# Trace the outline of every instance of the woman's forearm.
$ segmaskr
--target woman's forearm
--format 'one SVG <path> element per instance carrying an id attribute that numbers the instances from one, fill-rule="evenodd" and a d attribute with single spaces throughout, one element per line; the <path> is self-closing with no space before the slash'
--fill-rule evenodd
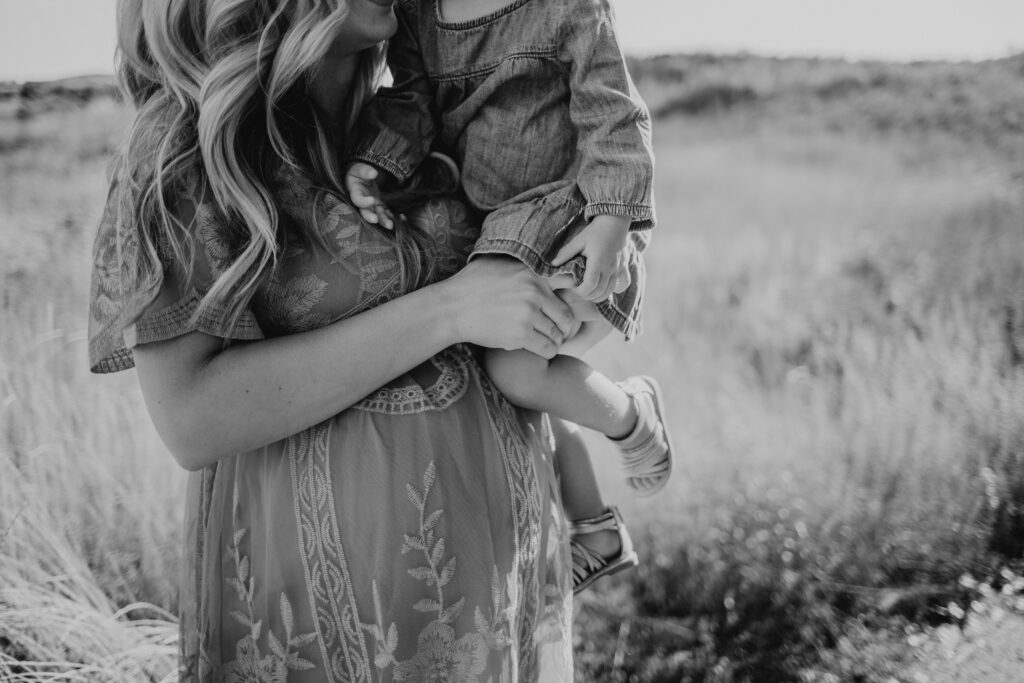
<path id="1" fill-rule="evenodd" d="M 166 341 L 136 346 L 134 354 L 146 406 L 160 435 L 183 467 L 195 470 L 225 457 L 273 443 L 345 410 L 376 389 L 456 342 L 468 342 L 496 348 L 525 348 L 550 359 L 574 325 L 573 312 L 552 290 L 549 282 L 537 277 L 517 261 L 479 258 L 451 278 L 403 296 L 355 316 L 312 331 L 222 348 L 222 339 L 196 332 Z"/>
<path id="2" fill-rule="evenodd" d="M 346 409 L 377 388 L 459 340 L 452 305 L 440 284 L 409 294 L 348 319 L 313 331 L 222 348 L 220 339 L 196 332 L 164 342 L 138 346 L 134 352 L 140 382 L 149 412 L 161 436 L 183 468 L 197 469 L 227 456 L 263 446 L 300 431 Z"/>

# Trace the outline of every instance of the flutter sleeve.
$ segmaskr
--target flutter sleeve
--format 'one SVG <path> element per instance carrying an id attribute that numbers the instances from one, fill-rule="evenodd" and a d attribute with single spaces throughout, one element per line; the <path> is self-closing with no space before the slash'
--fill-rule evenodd
<path id="1" fill-rule="evenodd" d="M 89 363 L 91 372 L 106 373 L 128 369 L 134 366 L 132 348 L 139 344 L 162 341 L 193 332 L 200 332 L 228 340 L 249 341 L 262 338 L 263 334 L 251 311 L 245 310 L 236 325 L 230 325 L 218 310 L 209 311 L 200 316 L 196 315 L 202 297 L 225 263 L 228 251 L 222 242 L 213 213 L 207 206 L 198 205 L 190 209 L 187 224 L 192 234 L 194 247 L 191 269 L 174 260 L 166 247 L 156 246 L 161 267 L 149 275 L 140 274 L 139 264 L 143 247 L 128 207 L 121 205 L 115 183 L 111 188 L 94 242 L 89 309 Z M 191 270 L 192 277 L 185 276 Z"/>
<path id="2" fill-rule="evenodd" d="M 649 111 L 630 78 L 615 30 L 613 12 L 608 0 L 574 0 L 564 3 L 561 27 L 561 59 L 568 69 L 570 81 L 570 117 L 577 129 L 580 160 L 577 183 L 586 200 L 585 217 L 589 219 L 600 214 L 631 217 L 633 230 L 650 229 L 655 223 L 653 191 L 654 162 Z"/>
<path id="3" fill-rule="evenodd" d="M 433 108 L 434 93 L 425 70 L 416 29 L 418 14 L 415 1 L 404 0 L 395 5 L 399 28 L 388 43 L 387 62 L 393 77 L 393 85 L 379 90 L 361 112 L 352 136 L 357 143 L 349 152 L 349 159 L 365 161 L 391 173 L 400 183 L 404 183 L 427 156 L 437 134 L 437 124 Z"/>

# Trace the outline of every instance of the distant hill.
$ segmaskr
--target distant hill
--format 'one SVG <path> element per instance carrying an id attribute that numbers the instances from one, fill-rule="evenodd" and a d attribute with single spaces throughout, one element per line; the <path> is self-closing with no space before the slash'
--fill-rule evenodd
<path id="1" fill-rule="evenodd" d="M 657 119 L 678 116 L 718 116 L 787 122 L 793 125 L 899 133 L 943 132 L 1001 150 L 1024 161 L 1024 54 L 982 62 L 857 62 L 819 58 L 774 58 L 746 55 L 691 54 L 662 56 L 630 60 L 631 72 Z"/>
<path id="2" fill-rule="evenodd" d="M 982 62 L 853 62 L 829 58 L 777 58 L 748 55 L 681 54 L 629 59 L 630 70 L 656 118 L 724 116 L 822 126 L 832 129 L 860 129 L 891 132 L 940 131 L 1005 150 L 1024 159 L 1024 54 Z M 79 106 L 97 98 L 118 98 L 114 76 L 85 76 L 48 82 L 0 83 L 0 103 L 14 103 L 18 117 L 26 117 L 52 109 Z"/>
<path id="3" fill-rule="evenodd" d="M 20 98 L 28 100 L 46 98 L 64 98 L 72 100 L 88 101 L 95 97 L 117 97 L 117 86 L 115 77 L 111 75 L 87 75 L 49 81 L 33 81 L 21 83 L 6 81 L 0 83 L 0 102 L 16 98 Z"/>

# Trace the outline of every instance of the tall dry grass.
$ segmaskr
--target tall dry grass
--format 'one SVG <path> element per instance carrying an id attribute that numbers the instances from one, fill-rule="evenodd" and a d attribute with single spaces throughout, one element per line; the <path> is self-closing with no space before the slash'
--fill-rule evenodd
<path id="1" fill-rule="evenodd" d="M 607 498 L 622 505 L 644 557 L 640 571 L 603 584 L 583 598 L 576 623 L 578 680 L 707 681 L 842 680 L 880 680 L 899 675 L 907 647 L 899 629 L 950 615 L 949 606 L 973 597 L 957 579 L 966 571 L 985 578 L 1001 562 L 1024 553 L 1024 203 L 1013 154 L 966 134 L 933 125 L 907 136 L 879 129 L 831 96 L 816 120 L 812 94 L 829 83 L 855 79 L 851 92 L 907 82 L 903 66 L 877 80 L 874 65 L 817 74 L 798 102 L 657 121 L 659 227 L 651 253 L 645 335 L 633 345 L 605 344 L 593 361 L 611 374 L 653 373 L 664 385 L 680 459 L 670 488 L 650 502 L 628 498 L 607 444 L 591 439 Z M 86 373 L 84 325 L 91 235 L 104 197 L 104 159 L 128 119 L 123 107 L 98 99 L 82 109 L 38 106 L 20 119 L 11 101 L 0 104 L 0 678 L 14 680 L 155 680 L 173 676 L 174 620 L 182 476 L 151 430 L 131 375 L 97 378 Z M 662 79 L 652 100 L 671 101 L 673 84 Z M 1004 130 L 981 109 L 979 128 Z M 768 62 L 755 69 L 760 78 L 779 66 Z M 899 98 L 875 94 L 889 108 Z M 952 80 L 944 66 L 933 81 Z"/>
<path id="2" fill-rule="evenodd" d="M 907 142 L 887 136 L 839 135 L 824 130 L 795 133 L 727 117 L 719 124 L 692 118 L 663 123 L 657 132 L 660 228 L 648 260 L 651 272 L 645 335 L 635 344 L 600 348 L 597 364 L 624 374 L 654 371 L 666 388 L 680 458 L 679 477 L 656 503 L 629 501 L 609 464 L 602 481 L 640 530 L 645 564 L 621 585 L 632 598 L 617 604 L 598 599 L 584 605 L 596 622 L 576 621 L 597 655 L 582 652 L 583 680 L 776 680 L 796 680 L 825 659 L 848 679 L 882 680 L 899 672 L 900 660 L 887 648 L 884 658 L 833 654 L 858 619 L 941 619 L 949 602 L 970 602 L 955 580 L 963 573 L 991 574 L 1001 555 L 1020 556 L 1024 513 L 1024 193 L 1000 154 L 941 136 Z M 599 617 L 610 612 L 637 625 L 626 640 Z M 600 654 L 608 642 L 619 642 L 621 665 Z M 611 450 L 595 439 L 593 446 L 613 464 Z"/>
<path id="3" fill-rule="evenodd" d="M 175 669 L 177 627 L 169 611 L 175 603 L 182 477 L 150 428 L 132 376 L 98 379 L 87 372 L 85 318 L 88 290 L 89 244 L 105 193 L 104 165 L 128 115 L 124 108 L 109 100 L 22 120 L 9 114 L 0 118 L 0 273 L 3 294 L 0 309 L 0 600 L 0 679 L 14 681 L 116 681 L 159 680 Z"/>

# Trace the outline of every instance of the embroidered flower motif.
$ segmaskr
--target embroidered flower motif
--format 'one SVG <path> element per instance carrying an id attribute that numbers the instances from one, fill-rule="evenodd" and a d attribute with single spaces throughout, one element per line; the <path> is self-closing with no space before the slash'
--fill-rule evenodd
<path id="1" fill-rule="evenodd" d="M 456 641 L 453 627 L 438 621 L 433 621 L 419 634 L 417 651 L 413 658 L 397 664 L 394 671 L 395 680 L 421 681 L 425 683 L 474 683 L 483 672 L 485 667 L 488 648 L 482 637 L 475 633 L 468 633 Z"/>
<path id="2" fill-rule="evenodd" d="M 224 671 L 224 680 L 228 683 L 274 683 L 286 681 L 287 676 L 287 669 L 284 660 L 271 655 L 259 658 L 259 648 L 250 634 L 236 644 L 236 659 L 225 666 Z"/>

